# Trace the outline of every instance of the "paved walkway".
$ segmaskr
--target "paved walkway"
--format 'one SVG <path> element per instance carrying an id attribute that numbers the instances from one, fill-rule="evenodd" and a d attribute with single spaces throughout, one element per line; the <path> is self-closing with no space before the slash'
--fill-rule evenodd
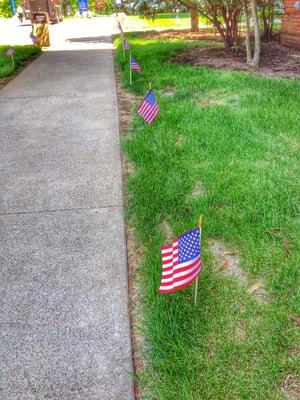
<path id="1" fill-rule="evenodd" d="M 118 119 L 111 44 L 109 43 L 111 28 L 109 19 L 103 19 L 102 25 L 83 35 L 76 21 L 68 40 L 53 50 L 45 53 L 0 91 L 1 173 L 1 209 L 0 224 L 2 248 L 1 255 L 0 287 L 0 399 L 11 400 L 78 400 L 133 399 L 131 348 L 128 311 L 127 276 L 122 197 Z"/>

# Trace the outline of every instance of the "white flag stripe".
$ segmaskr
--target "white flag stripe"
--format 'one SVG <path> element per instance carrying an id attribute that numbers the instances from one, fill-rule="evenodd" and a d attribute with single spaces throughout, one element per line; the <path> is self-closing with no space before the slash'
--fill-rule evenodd
<path id="1" fill-rule="evenodd" d="M 178 250 L 179 252 L 178 248 L 174 248 L 174 249 L 171 248 L 167 251 L 163 251 L 165 252 L 161 251 L 161 253 L 163 258 L 171 254 L 171 255 L 174 254 L 178 254 Z"/>
<path id="2" fill-rule="evenodd" d="M 175 264 L 173 263 L 178 261 L 178 256 L 177 258 L 166 264 L 163 264 L 162 270 L 164 271 L 166 268 L 169 268 Z M 174 271 L 175 266 L 173 269 Z"/>
<path id="3" fill-rule="evenodd" d="M 174 271 L 175 271 L 179 268 L 181 268 L 189 265 L 195 262 L 199 257 L 199 255 L 197 256 L 193 259 L 186 262 L 182 263 L 179 264 L 174 266 Z"/>
<path id="4" fill-rule="evenodd" d="M 169 278 L 165 278 L 160 282 L 164 283 L 169 282 L 178 277 L 182 277 L 187 275 L 189 274 L 198 268 L 200 263 L 200 259 L 199 262 L 194 266 L 190 269 L 173 274 L 173 277 Z M 164 274 L 167 275 L 168 275 L 168 273 Z"/>
<path id="5" fill-rule="evenodd" d="M 172 246 L 169 246 L 169 248 L 161 249 L 161 253 L 162 255 L 172 252 Z"/>
<path id="6" fill-rule="evenodd" d="M 181 263 L 174 266 L 173 271 L 176 271 L 178 269 L 189 265 L 196 261 L 199 256 L 196 256 L 195 258 L 191 260 L 184 263 Z M 173 261 L 167 264 L 163 264 L 163 268 L 161 269 L 167 268 L 173 265 Z M 178 261 L 178 257 L 177 256 L 174 260 L 174 261 Z"/>
<path id="7" fill-rule="evenodd" d="M 175 259 L 174 260 L 175 261 L 176 261 L 175 258 L 177 258 L 178 261 L 178 255 L 177 257 L 173 258 L 175 257 L 173 256 L 178 254 L 178 251 L 175 252 L 168 256 L 164 256 L 163 259 L 163 261 L 167 261 Z"/>
<path id="8" fill-rule="evenodd" d="M 172 285 L 166 286 L 161 287 L 160 290 L 165 291 L 167 291 L 175 288 L 191 281 L 198 275 L 201 270 L 201 264 L 200 267 L 198 267 L 194 274 L 188 278 L 184 280 L 181 280 L 178 282 L 173 283 Z"/>

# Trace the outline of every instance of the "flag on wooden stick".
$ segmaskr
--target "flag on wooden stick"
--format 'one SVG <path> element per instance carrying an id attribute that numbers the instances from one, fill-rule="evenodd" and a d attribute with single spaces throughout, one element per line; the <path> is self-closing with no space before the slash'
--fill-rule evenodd
<path id="1" fill-rule="evenodd" d="M 166 245 L 161 248 L 162 262 L 162 274 L 161 283 L 159 289 L 159 293 L 170 293 L 181 289 L 189 285 L 196 280 L 201 272 L 202 265 L 201 260 L 201 226 L 183 234 L 173 241 L 172 245 Z"/>
<path id="2" fill-rule="evenodd" d="M 150 124 L 154 121 L 160 110 L 158 105 L 151 90 L 149 90 L 146 95 L 142 102 L 137 111 L 140 116 L 149 124 Z"/>
<path id="3" fill-rule="evenodd" d="M 12 48 L 8 48 L 6 52 L 7 57 L 10 57 L 11 59 L 12 65 L 13 71 L 15 67 L 14 59 L 14 56 L 15 50 Z"/>
<path id="4" fill-rule="evenodd" d="M 14 55 L 15 51 L 13 48 L 8 48 L 6 53 L 7 57 L 12 57 Z"/>
<path id="5" fill-rule="evenodd" d="M 33 44 L 37 44 L 38 43 L 38 39 L 31 31 L 30 36 L 31 39 Z"/>
<path id="6" fill-rule="evenodd" d="M 141 73 L 141 68 L 137 62 L 137 61 L 134 57 L 130 57 L 130 66 L 131 70 L 135 70 L 137 73 Z"/>

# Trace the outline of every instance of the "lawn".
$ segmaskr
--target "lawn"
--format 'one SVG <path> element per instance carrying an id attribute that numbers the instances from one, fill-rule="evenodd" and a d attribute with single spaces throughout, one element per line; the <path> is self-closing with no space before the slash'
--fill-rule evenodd
<path id="1" fill-rule="evenodd" d="M 169 28 L 190 27 L 191 24 L 190 19 L 190 13 L 186 12 L 181 12 L 177 14 L 175 13 L 162 13 L 156 14 L 154 19 L 138 16 L 127 16 L 127 19 L 133 23 L 138 22 L 143 22 L 144 27 L 156 29 L 154 28 Z M 208 21 L 203 17 L 199 17 L 199 21 L 200 25 L 205 25 Z"/>
<path id="2" fill-rule="evenodd" d="M 41 50 L 39 46 L 28 45 L 24 46 L 12 46 L 15 51 L 14 56 L 15 70 L 12 65 L 11 58 L 6 56 L 6 51 L 11 46 L 0 45 L 0 79 L 14 74 L 16 70 L 23 65 L 25 61 L 38 54 Z"/>
<path id="3" fill-rule="evenodd" d="M 242 72 L 234 72 L 171 64 L 170 57 L 189 44 L 178 41 L 147 40 L 134 35 L 128 35 L 133 53 L 142 68 L 142 73 L 134 76 L 133 87 L 129 87 L 128 64 L 123 62 L 119 46 L 116 59 L 121 69 L 121 77 L 124 87 L 140 96 L 145 95 L 150 80 L 161 111 L 157 119 L 150 127 L 132 110 L 133 120 L 128 134 L 123 141 L 123 148 L 135 171 L 127 181 L 126 194 L 128 199 L 127 218 L 134 228 L 144 255 L 139 267 L 138 280 L 140 295 L 139 308 L 143 322 L 139 328 L 144 334 L 145 370 L 136 376 L 145 399 L 173 400 L 232 400 L 253 399 L 257 400 L 296 399 L 300 392 L 299 380 L 299 327 L 290 318 L 299 314 L 299 236 L 298 202 L 299 198 L 300 81 L 264 78 Z M 204 215 L 202 248 L 204 269 L 199 282 L 198 305 L 193 305 L 193 286 L 172 295 L 157 294 L 161 270 L 160 246 L 167 244 L 167 233 L 164 227 L 168 225 L 174 237 L 196 226 L 200 214 Z M 213 240 L 220 240 L 239 257 L 242 268 L 248 278 L 248 287 L 261 281 L 268 296 L 262 301 L 256 298 L 235 278 L 224 273 L 217 267 L 209 244 Z M 202 189 L 198 194 L 192 193 L 199 184 Z"/>

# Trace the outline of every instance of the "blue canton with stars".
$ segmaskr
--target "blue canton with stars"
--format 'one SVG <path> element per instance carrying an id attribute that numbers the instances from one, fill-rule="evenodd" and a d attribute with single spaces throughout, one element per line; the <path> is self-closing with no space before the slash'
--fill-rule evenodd
<path id="1" fill-rule="evenodd" d="M 197 228 L 186 233 L 179 237 L 179 263 L 183 263 L 191 260 L 200 255 L 200 244 L 199 229 Z"/>

